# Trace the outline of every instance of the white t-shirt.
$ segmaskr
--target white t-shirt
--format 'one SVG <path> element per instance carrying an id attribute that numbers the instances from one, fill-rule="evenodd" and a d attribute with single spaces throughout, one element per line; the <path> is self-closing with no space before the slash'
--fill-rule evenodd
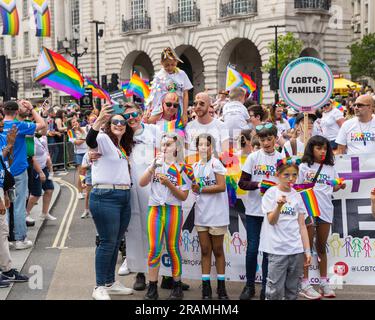
<path id="1" fill-rule="evenodd" d="M 354 154 L 375 154 L 375 117 L 373 116 L 372 120 L 367 123 L 360 123 L 357 117 L 346 121 L 342 126 L 338 134 L 336 139 L 336 143 L 347 146 L 347 154 L 351 155 Z"/>
<path id="2" fill-rule="evenodd" d="M 178 185 L 177 177 L 174 176 L 168 173 L 168 170 L 172 164 L 170 165 L 164 164 L 156 169 L 155 174 L 152 178 L 151 183 L 151 194 L 148 202 L 149 206 L 162 206 L 167 204 L 170 205 L 181 206 L 182 202 L 174 196 L 168 187 L 162 185 L 159 180 L 157 176 L 158 174 L 162 174 L 166 175 L 171 182 L 181 190 L 185 191 L 191 189 L 191 182 L 189 178 L 182 172 L 181 174 L 185 184 L 181 185 Z M 179 164 L 175 164 L 176 168 L 181 172 L 181 168 Z"/>
<path id="3" fill-rule="evenodd" d="M 286 132 L 291 129 L 289 122 L 285 119 L 283 119 L 283 123 L 279 120 L 276 121 L 276 126 L 278 130 L 278 136 L 281 136 Z"/>
<path id="4" fill-rule="evenodd" d="M 192 84 L 185 72 L 181 70 L 177 73 L 169 74 L 162 68 L 155 76 L 153 80 L 150 95 L 146 103 L 147 104 L 152 104 L 152 116 L 162 113 L 162 101 L 164 96 L 173 88 L 179 97 L 179 101 L 181 106 L 183 103 L 183 95 L 185 90 L 189 90 L 193 88 Z"/>
<path id="5" fill-rule="evenodd" d="M 335 140 L 340 129 L 339 125 L 337 124 L 337 120 L 344 119 L 343 113 L 339 110 L 335 108 L 328 112 L 323 112 L 323 117 L 322 115 L 321 123 L 322 135 L 330 141 Z"/>
<path id="6" fill-rule="evenodd" d="M 40 137 L 42 138 L 38 138 L 34 137 L 35 157 L 35 159 L 42 169 L 44 169 L 46 166 L 47 161 L 49 153 L 48 148 L 47 137 L 45 136 Z"/>
<path id="7" fill-rule="evenodd" d="M 87 133 L 84 131 L 83 133 L 79 132 L 80 133 L 75 132 L 75 137 L 73 138 L 69 138 L 69 141 L 74 144 L 74 153 L 79 154 L 84 154 L 88 151 L 88 147 L 85 141 L 82 145 L 75 145 L 74 142 L 78 139 L 86 139 Z"/>
<path id="8" fill-rule="evenodd" d="M 230 101 L 224 105 L 223 110 L 223 120 L 226 128 L 231 131 L 236 130 L 239 132 L 235 134 L 240 136 L 241 130 L 249 129 L 249 125 L 247 121 L 250 117 L 248 112 L 245 106 L 241 102 L 237 101 Z"/>
<path id="9" fill-rule="evenodd" d="M 98 145 L 98 151 L 102 156 L 96 161 L 92 165 L 92 185 L 101 184 L 127 185 L 131 186 L 131 181 L 129 173 L 129 169 L 128 160 L 122 154 L 119 148 L 117 148 L 107 134 L 103 133 L 99 133 L 96 140 Z"/>
<path id="10" fill-rule="evenodd" d="M 223 192 L 211 194 L 201 194 L 196 197 L 195 214 L 195 225 L 199 226 L 216 227 L 225 226 L 229 225 L 229 205 L 227 191 Z M 217 158 L 213 158 L 205 164 L 200 161 L 193 165 L 195 178 L 203 182 L 203 188 L 217 184 L 215 173 L 225 176 L 226 174 L 226 170 L 222 163 Z"/>
<path id="11" fill-rule="evenodd" d="M 263 150 L 259 150 L 250 154 L 241 170 L 251 175 L 251 181 L 258 182 L 265 180 L 276 182 L 278 181 L 276 177 L 276 166 L 277 160 L 283 158 L 281 153 L 275 151 L 272 155 L 266 154 Z M 261 197 L 260 193 L 260 189 L 252 190 L 248 191 L 247 201 L 244 203 L 246 211 L 246 215 L 264 217 L 261 206 L 262 195 Z"/>
<path id="12" fill-rule="evenodd" d="M 91 162 L 89 158 L 89 154 L 90 153 L 86 152 L 82 160 L 81 166 L 88 169 L 89 170 L 91 170 Z"/>
<path id="13" fill-rule="evenodd" d="M 303 142 L 302 143 L 298 137 L 296 140 L 297 149 L 296 152 L 298 154 L 294 155 L 292 149 L 291 142 L 290 140 L 288 141 L 284 144 L 284 148 L 286 148 L 290 156 L 292 156 L 293 159 L 299 158 L 300 159 L 302 158 L 304 154 L 305 146 Z M 285 158 L 285 153 L 283 148 L 282 154 Z"/>
<path id="14" fill-rule="evenodd" d="M 306 210 L 300 195 L 293 189 L 289 192 L 282 192 L 276 185 L 267 190 L 262 199 L 262 209 L 265 215 L 262 226 L 260 240 L 259 251 L 277 255 L 292 255 L 302 253 L 304 252 L 303 244 L 298 221 L 300 215 L 306 215 Z M 273 211 L 277 206 L 277 201 L 282 195 L 286 196 L 287 202 L 283 207 L 279 216 L 278 222 L 274 225 L 271 225 L 268 220 L 267 214 Z"/>
<path id="15" fill-rule="evenodd" d="M 213 136 L 215 140 L 215 149 L 218 154 L 224 151 L 222 148 L 222 142 L 229 140 L 229 134 L 228 130 L 225 126 L 224 123 L 217 119 L 213 119 L 213 121 L 208 124 L 202 124 L 198 122 L 198 119 L 188 123 L 185 129 L 185 141 L 188 145 L 188 155 L 191 155 L 197 153 L 196 144 L 196 138 L 201 134 L 209 134 Z"/>
<path id="16" fill-rule="evenodd" d="M 313 136 L 319 135 L 322 136 L 323 134 L 321 123 L 321 119 L 316 119 L 318 120 L 314 121 L 312 133 L 312 137 Z"/>
<path id="17" fill-rule="evenodd" d="M 322 169 L 320 173 L 314 188 L 314 192 L 316 196 L 321 215 L 320 216 L 321 219 L 331 224 L 333 220 L 333 216 L 334 208 L 332 202 L 333 187 L 326 184 L 327 181 L 335 179 L 339 177 L 334 167 L 332 166 L 323 165 Z M 298 183 L 303 183 L 306 181 L 312 182 L 321 164 L 315 163 L 310 167 L 306 163 L 302 163 L 299 168 L 299 174 Z"/>

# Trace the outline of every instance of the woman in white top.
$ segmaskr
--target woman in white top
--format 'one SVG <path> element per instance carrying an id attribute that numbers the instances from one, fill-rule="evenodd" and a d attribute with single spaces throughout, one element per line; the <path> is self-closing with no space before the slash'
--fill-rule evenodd
<path id="1" fill-rule="evenodd" d="M 129 223 L 131 214 L 130 195 L 131 180 L 129 162 L 128 157 L 132 154 L 134 132 L 127 124 L 123 115 L 111 115 L 112 110 L 110 105 L 105 105 L 102 109 L 100 115 L 87 135 L 87 144 L 91 149 L 96 149 L 102 156 L 92 164 L 92 181 L 93 189 L 90 196 L 90 209 L 99 237 L 99 244 L 96 251 L 96 287 L 93 292 L 93 299 L 98 300 L 110 300 L 110 294 L 125 295 L 134 293 L 132 289 L 126 288 L 120 283 L 115 281 L 115 271 L 119 247 Z M 103 132 L 98 131 L 104 126 Z"/>
<path id="2" fill-rule="evenodd" d="M 323 115 L 320 123 L 322 131 L 322 135 L 330 141 L 331 146 L 333 150 L 337 150 L 338 145 L 335 141 L 336 138 L 342 125 L 345 121 L 344 114 L 333 105 L 334 101 L 330 100 L 327 104 L 323 106 Z"/>
<path id="3" fill-rule="evenodd" d="M 289 139 L 289 135 L 291 128 L 289 122 L 285 119 L 283 118 L 283 114 L 284 110 L 282 105 L 276 104 L 271 107 L 270 114 L 271 122 L 277 127 L 278 131 L 278 138 L 282 137 L 283 139 L 281 140 L 287 140 Z"/>

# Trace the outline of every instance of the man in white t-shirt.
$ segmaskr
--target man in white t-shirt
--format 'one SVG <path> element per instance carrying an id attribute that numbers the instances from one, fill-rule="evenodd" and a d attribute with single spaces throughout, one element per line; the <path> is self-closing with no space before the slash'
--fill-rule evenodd
<path id="1" fill-rule="evenodd" d="M 248 111 L 244 105 L 246 98 L 246 90 L 240 87 L 235 87 L 237 88 L 232 89 L 229 95 L 230 101 L 224 105 L 223 110 L 223 120 L 226 127 L 229 131 L 231 139 L 241 134 L 241 130 L 250 129 L 249 122 L 250 124 L 250 117 Z"/>
<path id="2" fill-rule="evenodd" d="M 338 144 L 338 153 L 341 154 L 347 153 L 348 155 L 359 154 L 375 154 L 375 117 L 373 116 L 374 100 L 369 95 L 361 95 L 356 100 L 353 106 L 356 117 L 346 121 L 341 128 L 336 139 L 336 143 Z"/>
<path id="3" fill-rule="evenodd" d="M 194 103 L 194 111 L 197 115 L 197 119 L 193 121 L 188 123 L 185 129 L 185 145 L 187 152 L 188 157 L 197 153 L 196 145 L 196 139 L 199 135 L 204 133 L 209 134 L 213 136 L 215 140 L 215 151 L 219 154 L 229 149 L 229 136 L 228 131 L 225 126 L 221 121 L 210 116 L 209 111 L 211 103 L 210 96 L 206 93 L 200 93 L 196 95 Z M 196 160 L 191 163 L 197 162 Z"/>

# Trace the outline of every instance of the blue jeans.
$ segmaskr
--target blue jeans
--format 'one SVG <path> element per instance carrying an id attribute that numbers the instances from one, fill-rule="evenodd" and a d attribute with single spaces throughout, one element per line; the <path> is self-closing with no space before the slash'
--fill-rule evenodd
<path id="1" fill-rule="evenodd" d="M 103 286 L 107 284 L 111 284 L 115 282 L 115 272 L 119 248 L 121 241 L 129 224 L 131 215 L 130 198 L 130 190 L 97 189 L 93 189 L 90 194 L 89 206 L 99 237 L 99 244 L 96 250 L 95 266 L 96 272 L 96 282 L 97 286 Z"/>
<path id="2" fill-rule="evenodd" d="M 246 270 L 247 286 L 254 286 L 257 267 L 258 251 L 260 239 L 261 225 L 262 227 L 263 217 L 259 217 L 246 215 L 246 224 L 247 240 L 246 263 Z M 262 268 L 262 290 L 265 294 L 266 283 L 268 271 L 268 258 L 266 253 L 263 253 Z"/>
<path id="3" fill-rule="evenodd" d="M 15 182 L 15 190 L 16 196 L 13 204 L 14 208 L 13 213 L 14 211 L 14 227 L 13 231 L 14 235 L 14 240 L 19 241 L 24 241 L 27 235 L 26 216 L 26 202 L 28 195 L 28 177 L 27 170 L 26 170 L 18 176 L 14 176 Z"/>

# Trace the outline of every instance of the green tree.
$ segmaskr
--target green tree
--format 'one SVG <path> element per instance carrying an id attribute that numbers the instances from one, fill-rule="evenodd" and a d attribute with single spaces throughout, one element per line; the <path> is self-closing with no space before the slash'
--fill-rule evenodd
<path id="1" fill-rule="evenodd" d="M 350 69 L 352 77 L 355 80 L 361 77 L 367 77 L 371 78 L 375 80 L 375 33 L 367 35 L 360 41 L 350 46 L 351 52 L 351 58 L 350 65 L 351 69 Z"/>
<path id="2" fill-rule="evenodd" d="M 293 33 L 289 32 L 285 35 L 278 36 L 278 76 L 280 77 L 282 72 L 287 65 L 292 61 L 299 57 L 303 47 L 303 41 L 299 40 L 294 37 Z M 269 43 L 268 49 L 271 55 L 268 63 L 264 65 L 263 70 L 269 72 L 273 68 L 275 68 L 275 42 L 274 40 Z"/>

